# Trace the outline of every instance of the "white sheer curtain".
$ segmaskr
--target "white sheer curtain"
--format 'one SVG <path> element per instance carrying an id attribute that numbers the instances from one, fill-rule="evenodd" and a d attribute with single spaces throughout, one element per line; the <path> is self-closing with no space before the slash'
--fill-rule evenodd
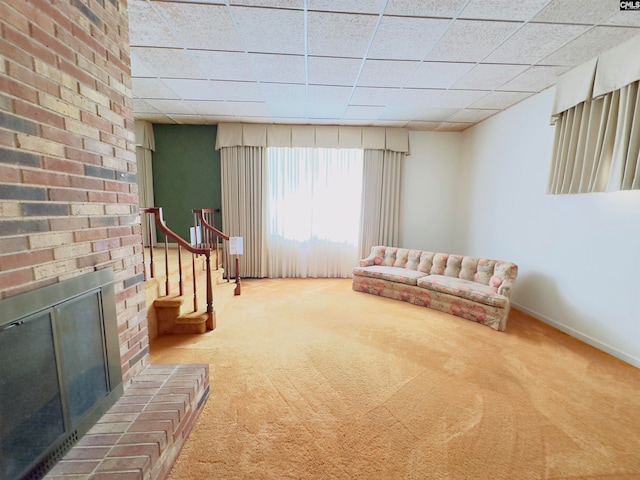
<path id="1" fill-rule="evenodd" d="M 359 257 L 363 258 L 369 255 L 372 246 L 378 245 L 399 246 L 400 193 L 402 165 L 405 153 L 386 150 L 372 150 L 366 149 L 364 153 L 363 188 L 360 237 L 359 241 L 360 249 Z"/>
<path id="2" fill-rule="evenodd" d="M 353 266 L 357 264 L 360 208 L 362 184 L 363 153 L 360 149 L 306 148 L 267 148 L 267 244 L 269 277 L 350 277 Z"/>
<path id="3" fill-rule="evenodd" d="M 244 277 L 262 278 L 267 276 L 267 267 L 265 250 L 266 192 L 265 186 L 266 176 L 265 172 L 266 164 L 264 153 L 265 149 L 261 147 L 226 147 L 221 149 L 221 159 L 222 207 L 223 231 L 230 236 L 240 236 L 244 238 L 244 254 L 239 257 L 240 262 L 240 274 Z"/>

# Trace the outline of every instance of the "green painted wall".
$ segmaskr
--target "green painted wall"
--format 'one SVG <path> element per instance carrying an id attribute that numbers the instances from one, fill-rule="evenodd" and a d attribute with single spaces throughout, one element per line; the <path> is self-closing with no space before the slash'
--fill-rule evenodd
<path id="1" fill-rule="evenodd" d="M 155 206 L 163 208 L 164 218 L 169 228 L 189 242 L 189 229 L 193 224 L 192 209 L 207 208 L 221 209 L 221 187 L 220 154 L 214 147 L 217 129 L 216 125 L 175 125 L 153 124 L 156 150 L 153 154 L 153 181 Z M 221 216 L 217 214 L 216 227 L 221 229 Z M 159 234 L 159 240 L 164 240 L 163 236 Z"/>

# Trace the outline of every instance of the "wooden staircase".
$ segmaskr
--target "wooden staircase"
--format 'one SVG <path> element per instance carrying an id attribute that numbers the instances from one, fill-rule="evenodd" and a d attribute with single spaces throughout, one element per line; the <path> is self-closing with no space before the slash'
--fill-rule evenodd
<path id="1" fill-rule="evenodd" d="M 165 236 L 164 247 L 144 248 L 145 280 L 149 334 L 151 340 L 159 335 L 174 334 L 200 334 L 216 328 L 216 310 L 220 311 L 234 295 L 235 285 L 223 278 L 225 271 L 223 265 L 212 265 L 219 260 L 217 248 L 212 259 L 213 249 L 208 245 L 190 245 L 167 227 L 162 216 L 162 208 L 149 207 L 141 209 L 141 214 L 145 215 L 150 227 L 154 223 Z M 202 292 L 206 292 L 206 302 L 201 300 Z M 150 234 L 148 244 L 154 243 Z M 169 239 L 176 243 L 169 244 Z M 216 308 L 214 308 L 214 291 Z"/>
<path id="2" fill-rule="evenodd" d="M 193 270 L 196 274 L 197 290 L 201 292 L 205 291 L 206 285 L 206 271 L 203 258 L 193 257 L 189 254 L 182 256 L 182 273 L 184 286 L 182 296 L 179 292 L 177 249 L 170 247 L 168 251 L 169 265 L 169 295 L 166 294 L 166 280 L 163 248 L 155 248 L 154 255 L 157 270 L 161 272 L 153 278 L 148 277 L 145 288 L 148 311 L 150 337 L 152 339 L 159 335 L 176 334 L 193 334 L 206 332 L 208 315 L 204 308 L 194 308 L 193 279 Z M 224 277 L 224 271 L 221 267 L 216 270 L 211 270 L 213 298 L 215 306 L 215 313 L 219 314 L 234 296 L 234 284 L 230 284 Z M 145 256 L 145 269 L 149 270 L 149 262 L 148 247 Z"/>

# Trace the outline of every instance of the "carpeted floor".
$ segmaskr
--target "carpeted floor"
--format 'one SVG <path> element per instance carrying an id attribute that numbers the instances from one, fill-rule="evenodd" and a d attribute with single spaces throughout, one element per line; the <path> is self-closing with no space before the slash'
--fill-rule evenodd
<path id="1" fill-rule="evenodd" d="M 505 333 L 423 307 L 352 291 L 350 280 L 244 280 L 241 296 L 233 298 L 219 314 L 217 330 L 198 336 L 159 337 L 151 346 L 152 363 L 210 363 L 211 395 L 172 472 L 169 480 L 258 479 L 640 479 L 640 371 L 519 312 L 513 310 Z"/>

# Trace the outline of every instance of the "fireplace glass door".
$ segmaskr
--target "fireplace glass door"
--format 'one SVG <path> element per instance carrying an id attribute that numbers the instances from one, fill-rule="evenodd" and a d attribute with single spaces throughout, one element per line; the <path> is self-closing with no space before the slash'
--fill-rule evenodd
<path id="1" fill-rule="evenodd" d="M 65 429 L 59 381 L 53 344 L 52 325 L 49 312 L 26 319 L 21 323 L 0 329 L 0 350 L 2 357 L 0 364 L 0 376 L 3 380 L 0 395 L 0 479 L 12 479 L 21 473 L 56 440 L 64 433 Z"/>
<path id="2" fill-rule="evenodd" d="M 119 397 L 123 392 L 112 270 L 106 269 L 94 272 L 0 301 L 0 480 L 40 479 Z"/>

